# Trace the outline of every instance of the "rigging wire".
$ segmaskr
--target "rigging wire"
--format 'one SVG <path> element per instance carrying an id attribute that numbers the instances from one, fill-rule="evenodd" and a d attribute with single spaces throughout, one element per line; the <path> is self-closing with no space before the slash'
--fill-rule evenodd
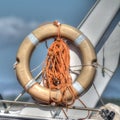
<path id="1" fill-rule="evenodd" d="M 17 102 L 26 92 L 24 88 L 21 93 L 14 99 L 14 102 Z M 9 113 L 10 108 L 14 105 L 13 104 L 12 102 L 10 105 L 6 107 L 4 113 Z M 42 71 L 40 71 L 36 76 L 34 79 L 34 80 L 38 80 L 38 78 L 42 75 Z M 41 82 L 40 80 L 39 84 Z"/>
<path id="2" fill-rule="evenodd" d="M 97 94 L 99 99 L 103 106 L 105 106 L 104 102 L 99 93 L 94 83 L 93 82 L 93 86 Z"/>
<path id="3" fill-rule="evenodd" d="M 33 72 L 40 68 L 44 63 L 44 59 L 43 62 L 42 62 L 37 66 L 30 71 Z"/>
<path id="4" fill-rule="evenodd" d="M 90 111 L 88 109 L 88 112 L 86 116 L 87 117 L 81 118 L 79 119 L 84 120 L 88 118 L 89 117 Z M 87 108 L 87 107 L 83 101 L 79 98 L 78 100 L 80 101 L 85 108 Z"/>
<path id="5" fill-rule="evenodd" d="M 50 105 L 41 104 L 37 102 L 34 102 L 36 103 L 30 102 L 17 101 L 5 100 L 0 100 L 0 103 L 5 103 L 12 104 L 16 104 L 30 106 L 35 106 L 46 107 L 50 108 L 48 107 L 53 107 L 66 108 L 63 106 L 58 106 L 54 105 L 56 106 Z M 85 110 L 89 111 L 87 110 L 91 111 L 100 112 L 100 110 L 98 109 L 86 107 L 85 109 L 85 107 L 73 106 L 68 106 L 68 109 L 74 109 L 79 110 L 83 110 L 87 111 Z"/>
<path id="6" fill-rule="evenodd" d="M 106 72 L 107 70 L 108 71 L 114 74 L 114 72 L 108 68 L 104 66 L 99 64 L 98 62 L 96 65 L 96 66 L 100 67 L 102 69 Z M 106 70 L 106 71 L 105 71 L 105 70 Z"/>

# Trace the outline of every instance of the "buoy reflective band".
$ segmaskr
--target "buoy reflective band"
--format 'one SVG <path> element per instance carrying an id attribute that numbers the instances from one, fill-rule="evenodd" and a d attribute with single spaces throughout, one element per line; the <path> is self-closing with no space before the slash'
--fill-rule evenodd
<path id="1" fill-rule="evenodd" d="M 82 34 L 80 35 L 76 38 L 75 42 L 77 45 L 81 44 L 82 41 L 86 39 L 86 37 Z"/>
<path id="2" fill-rule="evenodd" d="M 39 42 L 40 41 L 36 38 L 38 37 L 35 37 L 31 32 L 28 36 L 29 40 L 36 46 Z"/>
<path id="3" fill-rule="evenodd" d="M 32 80 L 30 80 L 25 86 L 26 91 L 27 90 L 33 86 L 36 82 L 33 78 Z"/>
<path id="4" fill-rule="evenodd" d="M 73 83 L 73 85 L 74 89 L 80 94 L 85 90 L 82 86 L 81 84 L 80 86 L 80 83 L 76 81 Z"/>

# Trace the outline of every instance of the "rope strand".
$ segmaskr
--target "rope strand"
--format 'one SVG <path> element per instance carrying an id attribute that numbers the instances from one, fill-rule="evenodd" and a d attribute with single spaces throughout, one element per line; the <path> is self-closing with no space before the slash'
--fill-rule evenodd
<path id="1" fill-rule="evenodd" d="M 76 97 L 75 96 L 74 91 L 72 87 L 72 79 L 70 73 L 70 57 L 69 48 L 66 43 L 61 37 L 60 32 L 60 23 L 59 23 L 55 21 L 54 24 L 55 25 L 57 26 L 58 30 L 58 34 L 56 39 L 55 40 L 48 49 L 48 51 L 46 59 L 45 66 L 43 68 L 43 73 L 42 78 L 43 76 L 43 82 L 44 86 L 50 89 L 51 90 L 60 90 L 60 91 L 62 95 L 63 96 L 61 101 L 59 101 L 59 102 L 51 98 L 51 94 L 50 96 L 50 100 L 58 104 L 66 104 L 66 106 L 71 105 L 74 103 Z M 67 93 L 70 93 L 72 96 L 72 98 L 70 102 L 68 102 L 67 97 Z"/>

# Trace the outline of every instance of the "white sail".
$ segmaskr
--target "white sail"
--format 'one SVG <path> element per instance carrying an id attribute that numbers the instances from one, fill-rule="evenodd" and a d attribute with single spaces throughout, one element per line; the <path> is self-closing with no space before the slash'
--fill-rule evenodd
<path id="1" fill-rule="evenodd" d="M 90 39 L 94 47 L 95 46 L 96 46 L 98 42 L 109 25 L 115 15 L 120 7 L 120 0 L 100 0 L 99 2 L 88 17 L 83 23 L 81 26 L 81 23 L 78 27 L 80 30 L 81 31 Z"/>
<path id="2" fill-rule="evenodd" d="M 99 65 L 103 65 L 103 61 L 104 62 L 104 66 L 102 66 L 108 69 L 107 71 L 105 68 L 103 72 L 102 70 L 99 66 L 97 69 L 97 73 L 94 83 L 99 93 L 100 96 L 103 92 L 108 83 L 112 76 L 115 72 L 116 69 L 119 64 L 120 56 L 120 46 L 119 48 L 120 44 L 120 22 L 119 22 L 110 36 L 101 49 L 98 53 L 97 56 Z M 82 98 L 89 107 L 94 107 L 99 99 L 98 94 L 97 96 L 96 92 L 93 87 L 82 97 Z M 88 98 L 89 99 L 91 98 L 90 102 L 87 102 Z M 90 97 L 93 96 L 92 98 Z"/>

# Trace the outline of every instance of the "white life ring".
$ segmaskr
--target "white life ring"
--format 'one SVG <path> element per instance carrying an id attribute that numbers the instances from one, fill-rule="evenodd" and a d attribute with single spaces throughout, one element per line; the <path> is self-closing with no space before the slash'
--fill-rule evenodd
<path id="1" fill-rule="evenodd" d="M 51 90 L 42 86 L 34 80 L 30 71 L 29 63 L 31 56 L 31 55 L 35 48 L 37 44 L 41 42 L 47 40 L 45 39 L 57 36 L 57 27 L 52 23 L 47 23 L 49 24 L 45 24 L 39 27 L 27 36 L 23 41 L 20 47 L 19 48 L 16 59 L 18 63 L 16 66 L 16 74 L 18 79 L 20 83 L 27 92 L 35 99 L 39 101 L 43 101 L 45 103 L 49 103 L 50 99 L 49 94 L 51 94 L 51 97 L 57 101 L 60 102 L 62 98 L 62 95 L 59 90 Z M 60 31 L 62 37 L 74 42 L 79 48 L 80 49 L 80 53 L 82 57 L 82 69 L 79 76 L 78 77 L 75 81 L 72 86 L 73 86 L 76 96 L 79 97 L 82 93 L 87 91 L 90 86 L 92 85 L 96 71 L 96 69 L 93 65 L 94 62 L 96 62 L 96 56 L 95 51 L 91 43 L 88 39 L 88 38 L 83 35 L 80 31 L 73 27 L 65 24 L 61 24 Z M 68 92 L 67 99 L 70 100 L 72 96 Z"/>

